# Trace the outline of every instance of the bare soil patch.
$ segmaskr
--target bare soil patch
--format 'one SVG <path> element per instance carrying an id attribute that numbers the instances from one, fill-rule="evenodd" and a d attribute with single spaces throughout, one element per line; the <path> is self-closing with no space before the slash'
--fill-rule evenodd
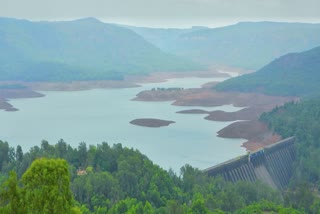
<path id="1" fill-rule="evenodd" d="M 192 109 L 190 110 L 184 110 L 176 112 L 176 113 L 187 114 L 208 114 L 211 112 L 199 109 Z"/>
<path id="2" fill-rule="evenodd" d="M 38 82 L 26 83 L 24 84 L 30 88 L 30 89 L 38 91 L 74 91 L 87 90 L 101 88 L 123 88 L 140 87 L 136 83 L 124 80 L 118 81 L 106 80 L 108 81 L 83 81 L 61 82 Z"/>
<path id="3" fill-rule="evenodd" d="M 145 101 L 174 101 L 172 105 L 187 106 L 197 106 L 212 107 L 226 105 L 233 105 L 237 107 L 245 107 L 237 112 L 211 111 L 205 111 L 200 109 L 196 109 L 181 111 L 176 113 L 193 114 L 209 114 L 204 119 L 215 121 L 238 121 L 226 127 L 218 132 L 218 137 L 231 138 L 241 138 L 249 140 L 242 145 L 248 150 L 253 151 L 265 146 L 276 142 L 280 140 L 280 136 L 276 135 L 269 131 L 265 124 L 258 121 L 259 118 L 262 113 L 272 110 L 275 106 L 280 106 L 289 101 L 297 101 L 298 97 L 289 97 L 271 96 L 254 93 L 222 92 L 217 92 L 210 88 L 203 88 L 199 89 L 188 89 L 174 92 L 162 91 L 144 91 L 138 94 L 134 100 Z"/>
<path id="4" fill-rule="evenodd" d="M 17 111 L 18 109 L 13 107 L 9 102 L 9 99 L 28 98 L 40 97 L 45 96 L 42 94 L 26 88 L 27 89 L 0 89 L 0 109 L 2 109 L 6 111 Z"/>
<path id="5" fill-rule="evenodd" d="M 209 114 L 204 119 L 216 121 L 229 121 L 246 120 L 236 122 L 219 131 L 218 136 L 228 138 L 243 138 L 249 140 L 242 145 L 249 150 L 255 150 L 264 146 L 278 141 L 280 137 L 270 132 L 266 126 L 258 121 L 259 116 L 264 112 L 270 110 L 276 106 L 280 106 L 289 101 L 298 100 L 296 97 L 284 97 L 270 96 L 252 93 L 241 93 L 217 92 L 212 89 L 217 82 L 210 82 L 197 89 L 189 89 L 173 91 L 168 90 L 160 91 L 142 91 L 132 100 L 139 101 L 173 101 L 173 105 L 188 106 L 202 106 L 207 107 L 214 106 L 229 105 L 231 104 L 237 107 L 243 107 L 245 108 L 237 112 L 211 111 L 205 111 L 198 109 L 177 112 L 187 114 Z M 236 73 L 241 74 L 253 72 L 250 71 L 221 66 L 212 68 L 207 71 L 183 72 L 157 72 L 147 76 L 129 76 L 121 81 L 85 81 L 63 82 L 47 82 L 17 83 L 27 87 L 23 89 L 0 89 L 0 108 L 9 111 L 17 111 L 8 101 L 9 99 L 22 98 L 40 97 L 44 95 L 35 91 L 71 91 L 86 90 L 98 88 L 120 88 L 139 87 L 138 83 L 162 82 L 171 78 L 194 77 L 227 77 Z M 132 124 L 150 127 L 158 127 L 167 126 L 175 122 L 149 118 L 143 118 L 131 121 Z"/>
<path id="6" fill-rule="evenodd" d="M 248 140 L 248 141 L 243 144 L 243 147 L 250 151 L 254 151 L 264 147 L 271 144 L 275 143 L 281 140 L 280 136 L 271 132 L 265 124 L 257 120 L 253 120 L 249 121 L 242 121 L 233 123 L 230 125 L 222 129 L 218 132 L 218 136 L 220 137 L 231 138 L 242 138 Z"/>

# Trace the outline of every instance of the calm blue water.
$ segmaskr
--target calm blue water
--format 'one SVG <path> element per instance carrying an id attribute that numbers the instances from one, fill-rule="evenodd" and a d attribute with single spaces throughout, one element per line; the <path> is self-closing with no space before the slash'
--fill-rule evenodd
<path id="1" fill-rule="evenodd" d="M 23 99 L 16 99 L 9 102 L 20 110 L 16 112 L 0 111 L 0 139 L 8 141 L 13 146 L 20 144 L 25 150 L 35 145 L 40 145 L 41 140 L 45 139 L 53 144 L 62 138 L 68 143 L 74 146 L 83 141 L 89 144 L 97 144 L 104 141 L 110 144 L 121 143 L 125 146 L 136 148 L 146 155 L 155 163 L 166 169 L 173 168 L 177 173 L 182 165 L 187 164 L 203 169 L 245 153 L 244 148 L 240 147 L 243 139 L 224 139 L 216 137 L 216 132 L 231 123 L 228 122 L 216 122 L 204 120 L 205 115 L 196 115 L 176 114 L 177 111 L 195 108 L 195 107 L 186 107 L 172 106 L 170 102 L 146 102 L 130 101 L 140 91 L 156 87 L 178 87 L 191 88 L 198 87 L 207 82 L 214 80 L 223 80 L 218 78 L 183 78 L 179 79 L 172 79 L 163 83 L 154 83 L 144 84 L 138 88 L 114 89 L 99 89 L 71 92 L 43 92 L 46 96 L 41 98 Z M 172 120 L 176 122 L 167 127 L 151 128 L 141 127 L 129 124 L 130 121 L 138 118 L 155 118 L 167 120 Z M 197 109 L 235 111 L 239 109 L 229 105 L 217 107 L 196 107 Z"/>

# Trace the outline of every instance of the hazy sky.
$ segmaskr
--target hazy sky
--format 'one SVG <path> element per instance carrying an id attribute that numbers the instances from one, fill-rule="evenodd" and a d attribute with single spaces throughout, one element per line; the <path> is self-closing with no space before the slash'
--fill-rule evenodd
<path id="1" fill-rule="evenodd" d="M 142 26 L 159 27 L 186 27 L 195 25 L 212 26 L 219 26 L 240 21 L 257 21 L 264 20 L 279 21 L 312 22 L 320 22 L 320 0 L 0 0 L 0 16 L 22 18 L 33 20 L 66 20 L 88 17 L 95 17 L 103 21 L 108 22 L 118 23 Z"/>

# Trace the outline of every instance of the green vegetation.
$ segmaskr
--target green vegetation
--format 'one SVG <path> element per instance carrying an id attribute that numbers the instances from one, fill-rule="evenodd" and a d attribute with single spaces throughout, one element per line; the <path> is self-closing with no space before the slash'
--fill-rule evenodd
<path id="1" fill-rule="evenodd" d="M 217 85 L 214 89 L 228 91 L 257 92 L 273 95 L 292 96 L 314 96 L 319 94 L 320 88 L 319 80 L 320 82 L 320 47 L 318 47 L 308 51 L 297 53 L 288 54 L 273 61 L 256 72 L 227 80 Z"/>
<path id="2" fill-rule="evenodd" d="M 319 170 L 320 152 L 320 99 L 313 99 L 295 103 L 288 103 L 281 107 L 277 107 L 269 113 L 265 113 L 261 116 L 261 120 L 267 123 L 272 130 L 284 137 L 292 136 L 296 136 L 296 141 L 295 145 L 296 149 L 297 157 L 295 172 L 292 182 L 292 187 L 287 192 L 285 199 L 286 203 L 294 207 L 304 208 L 308 213 L 318 213 L 320 206 L 319 196 L 320 180 L 320 168 Z"/>
<path id="3" fill-rule="evenodd" d="M 117 80 L 123 79 L 124 75 L 139 75 L 157 71 L 181 71 L 202 69 L 202 67 L 191 62 L 163 52 L 132 31 L 125 28 L 104 23 L 92 18 L 83 19 L 74 21 L 56 22 L 34 22 L 5 18 L 0 18 L 0 80 L 44 81 L 98 80 L 113 79 Z"/>
<path id="4" fill-rule="evenodd" d="M 234 184 L 225 181 L 221 178 L 209 177 L 200 171 L 188 165 L 183 166 L 178 177 L 172 170 L 166 171 L 155 165 L 144 155 L 136 150 L 124 148 L 120 144 L 116 144 L 111 147 L 105 142 L 96 146 L 91 145 L 87 147 L 86 143 L 80 143 L 77 148 L 73 148 L 61 139 L 57 144 L 51 145 L 46 141 L 42 141 L 41 147 L 36 146 L 31 148 L 29 152 L 24 153 L 19 145 L 15 150 L 5 142 L 0 142 L 0 164 L 1 168 L 0 181 L 1 185 L 0 192 L 0 211 L 5 210 L 10 213 L 14 209 L 21 209 L 21 213 L 59 213 L 63 212 L 102 213 L 116 214 L 121 213 L 222 213 L 235 212 L 240 209 L 245 209 L 248 205 L 265 200 L 275 207 L 282 207 L 280 194 L 261 183 L 249 183 L 241 182 Z M 51 158 L 62 158 L 68 161 L 69 168 L 64 160 Z M 74 196 L 71 197 L 68 184 Z M 11 173 L 8 178 L 8 173 L 12 170 L 16 171 Z M 70 175 L 70 184 L 67 182 Z M 22 204 L 17 207 L 17 203 Z"/>
<path id="5" fill-rule="evenodd" d="M 11 171 L 8 179 L 2 184 L 0 194 L 0 213 L 13 213 L 22 214 L 26 213 L 30 214 L 55 213 L 75 213 L 77 209 L 72 206 L 73 201 L 71 192 L 69 186 L 70 175 L 68 169 L 68 165 L 66 161 L 61 159 L 47 159 L 44 158 L 35 160 L 27 171 L 23 175 L 20 184 L 19 183 L 15 172 Z"/>
<path id="6" fill-rule="evenodd" d="M 290 214 L 301 214 L 305 213 L 303 211 L 299 211 L 292 208 L 288 208 L 281 206 L 275 204 L 267 201 L 260 201 L 262 202 L 254 203 L 236 212 L 236 214 L 254 214 L 271 213 Z"/>
<path id="7" fill-rule="evenodd" d="M 318 166 L 319 161 L 320 147 L 320 99 L 314 99 L 296 103 L 292 102 L 288 103 L 281 107 L 276 108 L 269 113 L 265 113 L 261 116 L 261 120 L 267 123 L 272 130 L 284 137 L 292 136 L 296 136 L 296 146 L 298 158 L 296 177 L 296 179 L 310 182 L 320 187 L 320 170 Z"/>
<path id="8" fill-rule="evenodd" d="M 301 52 L 319 46 L 320 42 L 320 24 L 288 23 L 264 22 L 242 22 L 234 25 L 212 29 L 208 28 L 196 27 L 189 29 L 160 29 L 140 28 L 130 27 L 130 28 L 161 49 L 167 52 L 203 63 L 219 65 L 227 65 L 237 67 L 252 69 L 258 69 L 274 59 L 290 52 Z"/>

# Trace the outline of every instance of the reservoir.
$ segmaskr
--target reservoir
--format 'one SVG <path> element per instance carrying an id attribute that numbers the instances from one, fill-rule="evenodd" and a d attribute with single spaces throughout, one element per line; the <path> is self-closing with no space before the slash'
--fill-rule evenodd
<path id="1" fill-rule="evenodd" d="M 116 89 L 99 89 L 69 92 L 42 92 L 46 97 L 23 99 L 14 99 L 9 102 L 20 111 L 12 112 L 0 111 L 0 139 L 8 141 L 11 146 L 21 145 L 25 152 L 34 145 L 40 146 L 41 140 L 45 139 L 51 144 L 57 143 L 59 139 L 63 139 L 76 148 L 81 141 L 90 144 L 98 144 L 102 142 L 107 142 L 111 145 L 115 143 L 120 143 L 124 146 L 137 149 L 158 165 L 165 169 L 171 168 L 178 173 L 183 165 L 188 164 L 201 169 L 209 167 L 240 155 L 245 154 L 245 149 L 240 145 L 246 140 L 240 139 L 226 139 L 216 137 L 218 131 L 231 123 L 229 122 L 218 122 L 203 120 L 206 115 L 176 114 L 177 111 L 193 109 L 235 111 L 240 109 L 230 105 L 217 107 L 190 107 L 174 106 L 169 102 L 150 102 L 130 101 L 141 91 L 159 87 L 164 88 L 172 87 L 193 88 L 199 87 L 203 84 L 212 81 L 222 81 L 222 78 L 180 78 L 171 79 L 166 82 L 141 84 L 141 87 Z M 140 118 L 152 118 L 176 121 L 167 127 L 155 128 L 142 127 L 129 124 L 131 120 Z"/>

